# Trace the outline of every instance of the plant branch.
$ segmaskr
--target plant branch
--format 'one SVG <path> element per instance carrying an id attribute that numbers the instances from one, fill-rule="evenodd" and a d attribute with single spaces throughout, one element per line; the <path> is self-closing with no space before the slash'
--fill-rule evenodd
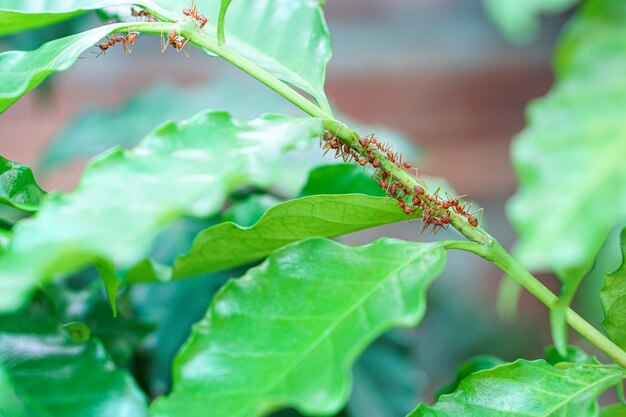
<path id="1" fill-rule="evenodd" d="M 364 147 L 358 142 L 361 136 L 313 103 L 282 81 L 226 46 L 221 46 L 216 38 L 197 27 L 192 19 L 182 18 L 175 23 L 138 23 L 130 25 L 130 29 L 150 33 L 162 33 L 174 28 L 192 44 L 216 54 L 258 80 L 313 117 L 321 119 L 326 129 L 348 146 L 363 156 L 367 156 L 368 152 L 373 152 L 382 165 L 379 169 L 388 173 L 392 178 L 411 190 L 420 183 L 417 179 L 398 166 L 381 153 Z M 450 224 L 471 242 L 453 241 L 446 243 L 448 249 L 459 249 L 474 253 L 496 265 L 548 307 L 552 308 L 559 298 L 548 289 L 507 252 L 501 245 L 482 228 L 471 226 L 464 217 L 449 209 Z M 571 309 L 567 309 L 566 318 L 570 326 L 608 355 L 620 365 L 626 369 L 626 353 Z"/>
<path id="2" fill-rule="evenodd" d="M 476 254 L 497 266 L 510 277 L 516 281 L 549 308 L 553 308 L 559 300 L 558 296 L 553 293 L 529 272 L 496 241 L 487 246 L 465 241 L 447 241 L 442 243 L 446 249 L 464 250 Z M 605 353 L 619 365 L 626 368 L 626 354 L 623 350 L 585 320 L 572 309 L 568 307 L 566 313 L 566 320 L 571 327 Z"/>

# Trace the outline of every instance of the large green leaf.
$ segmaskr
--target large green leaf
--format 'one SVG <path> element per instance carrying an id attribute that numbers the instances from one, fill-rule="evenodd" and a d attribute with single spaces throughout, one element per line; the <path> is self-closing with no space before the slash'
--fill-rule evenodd
<path id="1" fill-rule="evenodd" d="M 127 372 L 116 368 L 98 340 L 76 342 L 63 331 L 52 310 L 41 300 L 37 300 L 29 309 L 10 316 L 0 316 L 0 366 L 5 372 L 4 379 L 0 374 L 0 415 L 14 416 L 16 402 L 4 402 L 18 395 L 23 408 L 29 409 L 25 416 L 80 417 L 86 416 L 95 417 L 139 417 L 147 415 L 146 399 Z M 12 395 L 4 389 L 14 391 Z"/>
<path id="2" fill-rule="evenodd" d="M 563 11 L 577 3 L 579 0 L 483 0 L 483 4 L 487 12 L 509 40 L 520 43 L 525 43 L 535 39 L 539 31 L 540 21 L 541 14 L 555 14 Z"/>
<path id="3" fill-rule="evenodd" d="M 0 74 L 2 74 L 2 81 L 0 85 L 0 113 L 3 112 L 27 92 L 35 88 L 50 75 L 55 72 L 66 70 L 71 67 L 82 53 L 91 47 L 108 34 L 125 28 L 126 24 L 114 24 L 100 27 L 82 33 L 50 41 L 34 51 L 11 51 L 0 54 Z"/>
<path id="4" fill-rule="evenodd" d="M 164 12 L 155 3 L 149 0 L 102 0 L 98 1 L 90 0 L 42 0 L 34 1 L 12 0 L 3 0 L 0 3 L 0 36 L 53 24 L 69 19 L 92 10 L 96 10 L 108 7 L 128 7 L 131 2 L 140 6 L 158 10 Z"/>
<path id="5" fill-rule="evenodd" d="M 306 414 L 326 414 L 338 411 L 345 404 L 350 391 L 349 369 L 356 356 L 382 331 L 393 325 L 413 326 L 423 317 L 425 310 L 425 292 L 430 282 L 440 274 L 445 264 L 445 251 L 436 243 L 412 243 L 384 238 L 364 247 L 349 247 L 325 239 L 317 238 L 296 243 L 274 253 L 258 267 L 251 269 L 242 278 L 231 281 L 217 294 L 205 319 L 196 325 L 189 340 L 175 361 L 173 393 L 153 403 L 153 417 L 200 415 L 210 409 L 212 417 L 254 417 L 282 407 L 291 406 Z"/>
<path id="6" fill-rule="evenodd" d="M 600 296 L 605 316 L 603 326 L 612 340 L 626 351 L 626 227 L 621 231 L 621 249 L 623 258 L 622 263 L 618 269 L 612 273 L 604 275 L 604 286 L 601 291 Z"/>
<path id="7" fill-rule="evenodd" d="M 324 91 L 324 83 L 326 66 L 331 57 L 332 51 L 330 36 L 320 4 L 315 0 L 237 0 L 228 7 L 228 17 L 225 21 L 225 34 L 227 47 L 239 53 L 275 76 L 312 95 L 325 111 L 331 112 Z M 214 17 L 220 16 L 221 1 L 198 0 L 197 4 L 205 16 Z M 217 29 L 211 20 L 206 27 L 210 32 L 217 33 Z"/>
<path id="8" fill-rule="evenodd" d="M 561 271 L 580 267 L 591 262 L 611 229 L 619 219 L 626 219 L 626 195 L 623 191 L 626 180 L 626 130 L 622 115 L 626 110 L 626 78 L 620 75 L 626 72 L 626 9 L 622 0 L 592 0 L 585 3 L 567 28 L 559 46 L 556 59 L 556 83 L 549 94 L 529 107 L 527 128 L 514 142 L 512 157 L 520 183 L 520 188 L 509 204 L 509 214 L 520 236 L 517 252 L 521 261 L 530 269 Z"/>
<path id="9" fill-rule="evenodd" d="M 194 241 L 189 253 L 177 257 L 174 266 L 174 277 L 184 277 L 243 265 L 263 258 L 282 246 L 310 237 L 320 236 L 329 237 L 337 236 L 385 224 L 407 220 L 407 215 L 393 203 L 385 203 L 386 199 L 381 197 L 372 197 L 358 194 L 346 195 L 321 195 L 305 197 L 285 202 L 272 208 L 252 227 L 242 227 L 236 224 L 227 222 L 216 225 L 200 233 Z"/>
<path id="10" fill-rule="evenodd" d="M 0 156 L 0 204 L 6 204 L 23 211 L 32 212 L 37 210 L 41 200 L 45 193 L 37 184 L 30 168 L 20 164 L 8 160 Z"/>
<path id="11" fill-rule="evenodd" d="M 96 260 L 111 260 L 117 268 L 128 267 L 144 258 L 148 253 L 159 230 L 181 216 L 205 217 L 219 210 L 227 194 L 237 187 L 247 183 L 265 187 L 271 182 L 282 154 L 321 133 L 321 124 L 315 119 L 296 119 L 283 116 L 267 115 L 249 122 L 240 122 L 223 112 L 205 112 L 179 124 L 168 123 L 158 128 L 133 150 L 127 151 L 116 149 L 94 160 L 87 168 L 76 191 L 48 197 L 37 215 L 16 225 L 10 245 L 0 259 L 0 310 L 9 310 L 19 307 L 40 281 L 70 273 Z"/>
<path id="12" fill-rule="evenodd" d="M 475 373 L 464 379 L 453 394 L 443 396 L 431 407 L 421 404 L 409 417 L 427 416 L 432 417 L 446 416 L 481 417 L 527 416 L 540 417 L 592 417 L 598 414 L 597 397 L 608 388 L 620 382 L 626 375 L 624 369 L 584 365 L 574 365 L 564 370 L 557 369 L 540 360 L 536 361 L 517 360 L 518 361 Z"/>

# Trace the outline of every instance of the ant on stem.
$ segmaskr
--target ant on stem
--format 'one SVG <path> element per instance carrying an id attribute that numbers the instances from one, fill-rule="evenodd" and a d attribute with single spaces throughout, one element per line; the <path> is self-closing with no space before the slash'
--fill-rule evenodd
<path id="1" fill-rule="evenodd" d="M 177 50 L 177 52 L 183 51 L 188 58 L 189 54 L 184 49 L 188 41 L 189 40 L 182 36 L 181 37 L 173 27 L 168 33 L 165 43 L 163 43 L 164 38 L 165 37 L 161 36 L 161 52 L 163 53 L 168 48 L 170 44 Z"/>

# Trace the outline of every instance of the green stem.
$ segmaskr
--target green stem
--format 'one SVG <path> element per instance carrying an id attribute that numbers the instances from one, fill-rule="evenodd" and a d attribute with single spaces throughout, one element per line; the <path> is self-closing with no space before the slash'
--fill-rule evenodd
<path id="1" fill-rule="evenodd" d="M 366 156 L 369 150 L 362 147 L 359 142 L 360 135 L 307 99 L 292 88 L 246 58 L 225 46 L 221 46 L 215 38 L 205 31 L 199 29 L 191 19 L 183 18 L 175 23 L 140 23 L 131 25 L 131 30 L 143 31 L 149 33 L 156 33 L 167 31 L 173 27 L 193 44 L 214 53 L 255 78 L 313 117 L 321 119 L 325 128 L 363 156 Z M 471 227 L 465 218 L 449 210 L 451 225 L 471 242 L 456 241 L 445 243 L 449 249 L 460 249 L 474 253 L 495 264 L 543 303 L 550 308 L 558 301 L 558 297 L 545 287 L 504 249 L 496 240 L 480 227 Z M 626 353 L 572 310 L 568 308 L 566 318 L 570 326 L 608 355 L 620 365 L 626 368 Z M 377 153 L 377 158 L 381 163 L 381 169 L 390 174 L 394 179 L 410 189 L 419 184 L 417 179 L 392 162 L 381 153 Z"/>
<path id="2" fill-rule="evenodd" d="M 529 272 L 498 243 L 494 241 L 487 246 L 465 241 L 447 241 L 442 243 L 446 249 L 454 249 L 467 251 L 476 254 L 497 266 L 510 277 L 518 283 L 549 308 L 553 308 L 560 298 L 554 294 Z M 605 353 L 621 366 L 626 368 L 626 353 L 619 347 L 586 321 L 572 309 L 568 307 L 566 313 L 566 320 L 571 327 Z"/>

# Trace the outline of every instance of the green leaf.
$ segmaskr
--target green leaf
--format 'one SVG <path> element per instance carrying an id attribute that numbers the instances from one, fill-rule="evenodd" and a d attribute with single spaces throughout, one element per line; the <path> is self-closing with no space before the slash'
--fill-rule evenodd
<path id="1" fill-rule="evenodd" d="M 592 261 L 611 229 L 620 218 L 626 218 L 626 203 L 623 191 L 626 180 L 626 131 L 622 116 L 626 110 L 626 79 L 614 75 L 626 72 L 626 61 L 622 59 L 626 48 L 626 11 L 621 0 L 596 0 L 585 3 L 567 27 L 559 45 L 556 60 L 556 82 L 549 94 L 529 107 L 527 129 L 514 140 L 512 156 L 521 187 L 509 203 L 509 215 L 520 236 L 517 252 L 519 258 L 529 269 L 559 271 L 578 268 Z"/>
<path id="2" fill-rule="evenodd" d="M 600 411 L 600 417 L 622 417 L 626 416 L 626 406 L 620 404 L 616 404 L 608 407 L 602 408 Z"/>
<path id="3" fill-rule="evenodd" d="M 611 339 L 613 341 L 622 348 L 626 350 L 626 228 L 624 228 L 620 234 L 622 257 L 622 263 L 618 269 L 612 273 L 604 275 L 604 285 L 600 293 L 600 297 L 605 315 L 603 326 Z"/>
<path id="4" fill-rule="evenodd" d="M 89 0 L 41 0 L 33 2 L 26 2 L 22 0 L 2 0 L 0 7 L 0 36 L 5 36 L 14 33 L 54 24 L 64 21 L 89 11 L 102 9 L 106 7 L 129 7 L 129 0 L 103 0 L 99 1 Z M 154 9 L 164 12 L 161 8 L 154 3 L 148 0 L 137 0 L 130 2 L 145 8 Z"/>
<path id="5" fill-rule="evenodd" d="M 318 236 L 331 237 L 408 219 L 405 213 L 392 203 L 385 203 L 385 198 L 355 194 L 349 195 L 318 195 L 291 200 L 273 207 L 252 227 L 241 227 L 233 223 L 221 223 L 202 232 L 196 237 L 189 252 L 178 257 L 174 264 L 174 278 L 180 278 L 240 266 L 262 259 L 280 247 L 310 237 Z"/>
<path id="6" fill-rule="evenodd" d="M 230 7 L 231 0 L 221 0 L 217 30 L 217 35 L 220 46 L 224 46 L 226 42 L 225 37 L 225 18 L 229 5 Z"/>
<path id="7" fill-rule="evenodd" d="M 229 281 L 216 296 L 206 317 L 194 327 L 191 337 L 175 360 L 173 393 L 154 402 L 152 411 L 154 417 L 199 415 L 210 409 L 212 417 L 258 416 L 275 409 L 292 406 L 305 414 L 326 414 L 338 411 L 346 403 L 350 390 L 349 369 L 356 356 L 383 331 L 391 326 L 413 326 L 421 320 L 425 311 L 425 290 L 441 272 L 445 263 L 445 252 L 438 243 L 412 243 L 385 238 L 363 247 L 350 247 L 324 239 L 318 238 L 298 242 L 274 253 L 261 265 L 250 270 L 241 279 Z"/>
<path id="8" fill-rule="evenodd" d="M 287 0 L 237 0 L 228 9 L 228 18 L 225 22 L 225 34 L 228 39 L 228 48 L 237 52 L 278 78 L 312 95 L 324 111 L 330 112 L 330 107 L 324 92 L 324 83 L 326 66 L 332 55 L 331 39 L 321 7 L 317 1 Z M 198 6 L 206 16 L 219 16 L 223 3 L 217 1 L 199 0 Z M 213 25 L 209 22 L 207 28 Z"/>
<path id="9" fill-rule="evenodd" d="M 0 113 L 2 113 L 27 92 L 35 88 L 49 76 L 53 73 L 69 69 L 83 52 L 92 47 L 101 39 L 110 33 L 120 30 L 124 30 L 127 24 L 114 24 L 100 27 L 82 33 L 50 41 L 34 51 L 11 51 L 0 54 L 0 72 L 4 80 L 0 84 Z"/>
<path id="10" fill-rule="evenodd" d="M 338 164 L 317 167 L 309 173 L 309 178 L 301 192 L 301 196 L 307 196 L 319 194 L 336 194 L 359 193 L 372 196 L 384 197 L 386 194 L 375 181 L 371 178 L 371 174 L 367 174 L 362 167 L 351 164 Z"/>
<path id="11" fill-rule="evenodd" d="M 501 365 L 489 370 L 477 372 L 464 379 L 453 394 L 443 396 L 431 407 L 421 404 L 409 417 L 427 416 L 431 417 L 446 416 L 465 416 L 495 417 L 516 415 L 537 417 L 568 416 L 585 417 L 598 415 L 597 397 L 608 388 L 620 382 L 626 375 L 624 369 L 583 365 L 575 365 L 565 370 L 556 369 L 542 360 L 534 361 L 518 360 L 512 363 Z"/>
<path id="12" fill-rule="evenodd" d="M 593 357 L 588 354 L 582 349 L 576 346 L 567 345 L 564 356 L 555 346 L 549 346 L 544 349 L 545 360 L 551 365 L 555 366 L 560 363 L 575 363 L 596 365 L 600 364 L 595 357 Z"/>
<path id="13" fill-rule="evenodd" d="M 578 3 L 578 0 L 482 0 L 487 13 L 509 40 L 518 43 L 527 43 L 535 39 L 538 35 L 540 24 L 540 18 L 542 14 L 555 14 L 560 13 Z"/>
<path id="14" fill-rule="evenodd" d="M 227 194 L 243 184 L 250 183 L 262 187 L 271 184 L 282 154 L 322 132 L 321 123 L 314 119 L 297 119 L 271 114 L 249 122 L 240 122 L 223 112 L 205 112 L 179 124 L 168 123 L 161 126 L 132 151 L 116 149 L 94 160 L 87 168 L 75 192 L 54 195 L 47 199 L 35 217 L 20 222 L 16 225 L 10 246 L 0 259 L 0 310 L 11 310 L 20 306 L 39 282 L 69 274 L 97 260 L 112 261 L 117 269 L 127 268 L 145 258 L 160 230 L 182 216 L 205 217 L 220 209 Z"/>
<path id="15" fill-rule="evenodd" d="M 85 342 L 76 342 L 62 330 L 60 324 L 54 317 L 54 312 L 37 300 L 29 309 L 10 316 L 0 316 L 0 365 L 6 373 L 4 381 L 0 382 L 0 387 L 8 382 L 13 391 L 18 394 L 23 406 L 37 410 L 43 410 L 45 414 L 25 414 L 61 417 L 80 417 L 84 416 L 103 417 L 113 416 L 126 417 L 139 417 L 147 415 L 146 399 L 127 372 L 115 368 L 99 341 L 92 339 Z M 0 414 L 14 416 L 8 410 L 4 401 L 0 401 Z M 2 399 L 6 398 L 4 389 Z"/>
<path id="16" fill-rule="evenodd" d="M 470 375 L 476 372 L 493 368 L 504 363 L 504 361 L 497 357 L 489 355 L 478 355 L 467 360 L 460 364 L 457 370 L 456 376 L 454 381 L 438 390 L 435 394 L 435 398 L 438 399 L 443 395 L 450 394 L 456 391 L 461 381 Z"/>
<path id="17" fill-rule="evenodd" d="M 0 204 L 8 205 L 20 210 L 28 212 L 36 212 L 45 193 L 38 185 L 30 168 L 12 161 L 6 159 L 0 156 Z"/>

